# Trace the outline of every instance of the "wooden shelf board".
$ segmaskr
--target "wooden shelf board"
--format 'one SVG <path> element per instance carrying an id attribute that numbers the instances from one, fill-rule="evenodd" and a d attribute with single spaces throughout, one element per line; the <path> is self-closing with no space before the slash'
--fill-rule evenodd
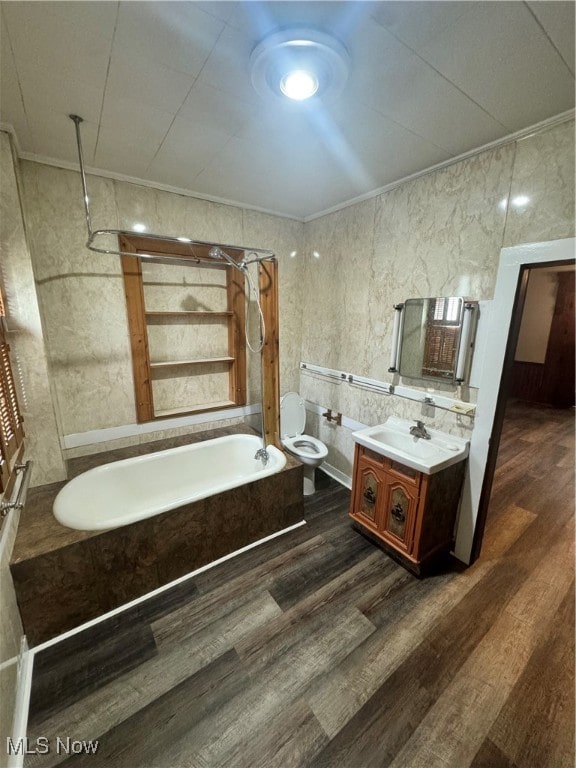
<path id="1" fill-rule="evenodd" d="M 235 407 L 238 405 L 233 401 L 225 400 L 223 401 L 209 403 L 193 407 L 184 407 L 165 410 L 155 411 L 154 418 L 155 420 L 177 416 L 192 414 L 200 412 L 206 412 L 223 409 L 224 408 Z"/>
<path id="2" fill-rule="evenodd" d="M 228 317 L 233 315 L 233 311 L 191 311 L 184 310 L 180 311 L 146 311 L 145 313 L 146 317 L 154 318 L 171 317 Z"/>
<path id="3" fill-rule="evenodd" d="M 226 356 L 224 357 L 197 359 L 175 361 L 153 362 L 150 363 L 150 368 L 151 370 L 193 365 L 220 363 L 233 363 L 236 358 Z"/>

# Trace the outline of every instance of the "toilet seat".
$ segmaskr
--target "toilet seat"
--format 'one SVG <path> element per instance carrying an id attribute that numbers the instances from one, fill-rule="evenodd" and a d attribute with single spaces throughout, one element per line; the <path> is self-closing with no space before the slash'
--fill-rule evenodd
<path id="1" fill-rule="evenodd" d="M 282 443 L 287 449 L 297 455 L 305 456 L 319 460 L 321 460 L 328 455 L 328 450 L 326 445 L 315 437 L 303 434 L 292 437 L 282 437 Z"/>
<path id="2" fill-rule="evenodd" d="M 327 446 L 321 441 L 314 437 L 303 433 L 305 427 L 306 415 L 304 399 L 297 392 L 288 392 L 281 398 L 280 417 L 281 439 L 285 448 L 297 456 L 304 458 L 315 460 L 320 464 L 328 454 Z"/>

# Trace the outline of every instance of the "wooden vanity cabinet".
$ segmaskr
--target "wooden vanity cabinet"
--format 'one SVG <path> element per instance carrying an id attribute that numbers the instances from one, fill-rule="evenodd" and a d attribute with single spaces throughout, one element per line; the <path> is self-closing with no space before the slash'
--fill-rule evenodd
<path id="1" fill-rule="evenodd" d="M 453 544 L 453 533 L 464 476 L 464 461 L 432 475 L 427 475 L 390 459 L 357 444 L 355 450 L 354 472 L 350 514 L 354 524 L 411 570 L 420 575 L 426 566 L 439 556 L 450 551 Z"/>

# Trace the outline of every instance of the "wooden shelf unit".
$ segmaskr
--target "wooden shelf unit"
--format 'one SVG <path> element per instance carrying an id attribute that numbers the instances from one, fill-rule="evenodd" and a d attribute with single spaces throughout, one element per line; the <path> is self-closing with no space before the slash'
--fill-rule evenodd
<path id="1" fill-rule="evenodd" d="M 196 246 L 193 255 L 186 245 L 181 248 L 173 243 L 155 242 L 155 250 L 189 261 L 191 268 L 209 268 L 224 270 L 226 277 L 226 310 L 151 310 L 146 308 L 141 262 L 137 255 L 141 252 L 149 252 L 146 242 L 137 237 L 124 237 L 120 241 L 121 250 L 135 254 L 121 256 L 128 316 L 133 365 L 137 418 L 138 423 L 189 413 L 195 413 L 246 405 L 246 346 L 244 333 L 245 321 L 245 303 L 244 276 L 224 263 L 215 265 L 204 247 Z M 223 356 L 161 361 L 151 361 L 148 334 L 148 325 L 173 320 L 181 320 L 183 324 L 200 320 L 226 321 L 228 330 L 228 354 Z M 154 403 L 152 383 L 161 371 L 188 367 L 227 365 L 229 378 L 228 399 L 189 407 L 184 403 L 179 408 L 156 410 Z M 231 257 L 241 260 L 244 252 L 228 249 Z"/>

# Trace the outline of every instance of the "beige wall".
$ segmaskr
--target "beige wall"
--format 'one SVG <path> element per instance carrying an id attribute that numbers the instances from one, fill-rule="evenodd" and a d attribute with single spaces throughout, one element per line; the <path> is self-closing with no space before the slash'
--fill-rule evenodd
<path id="1" fill-rule="evenodd" d="M 1 277 L 7 300 L 7 319 L 11 348 L 11 355 L 26 435 L 26 456 L 34 460 L 32 484 L 37 485 L 61 480 L 65 476 L 50 388 L 47 360 L 28 244 L 22 216 L 17 173 L 18 167 L 13 158 L 9 134 L 0 131 L 0 246 L 2 257 L 0 261 Z"/>
<path id="2" fill-rule="evenodd" d="M 393 321 L 392 305 L 408 298 L 453 295 L 484 301 L 492 298 L 501 247 L 508 245 L 574 236 L 574 124 L 573 120 L 538 134 L 484 153 L 401 185 L 377 197 L 309 222 L 306 226 L 306 260 L 304 286 L 302 361 L 398 384 L 388 371 Z M 315 404 L 342 412 L 345 416 L 368 425 L 378 424 L 392 414 L 411 419 L 422 418 L 430 425 L 458 435 L 470 436 L 474 424 L 471 419 L 397 397 L 373 394 L 344 384 L 333 383 L 302 373 L 300 387 L 302 394 Z M 352 471 L 353 443 L 349 432 L 310 415 L 307 429 L 329 445 L 328 463 L 349 477 Z M 476 393 L 465 388 L 449 388 L 435 389 L 474 401 Z"/>
<path id="3" fill-rule="evenodd" d="M 34 478 L 37 483 L 63 479 L 63 466 L 49 390 L 47 370 L 37 303 L 29 255 L 22 218 L 17 180 L 9 134 L 0 131 L 0 275 L 7 302 L 7 319 L 12 360 L 21 409 L 25 420 L 26 446 L 25 458 L 36 458 L 41 446 L 46 446 L 46 452 L 34 466 Z M 9 564 L 18 525 L 19 512 L 12 509 L 2 521 L 0 539 L 0 744 L 5 745 L 7 736 L 11 734 L 16 688 L 17 664 L 23 630 L 17 605 Z"/>
<path id="4" fill-rule="evenodd" d="M 401 185 L 384 194 L 307 223 L 300 222 L 99 177 L 88 178 L 94 227 L 129 227 L 143 222 L 150 231 L 269 248 L 279 255 L 280 281 L 281 391 L 299 389 L 309 401 L 337 410 L 362 423 L 376 423 L 392 413 L 409 418 L 424 417 L 435 426 L 464 435 L 471 433 L 471 420 L 439 410 L 422 412 L 420 404 L 325 382 L 297 372 L 299 359 L 392 382 L 387 371 L 391 339 L 392 305 L 412 296 L 461 295 L 476 299 L 491 299 L 500 250 L 503 245 L 568 236 L 573 233 L 573 121 Z M 52 387 L 61 433 L 65 435 L 135 423 L 134 400 L 124 298 L 118 259 L 86 251 L 84 218 L 78 173 L 27 161 L 22 164 L 29 239 L 50 365 Z M 346 430 L 338 430 L 310 415 L 307 429 L 325 440 L 330 448 L 329 463 L 350 475 L 353 444 Z M 188 430 L 178 429 L 70 450 L 68 456 Z M 249 378 L 253 401 L 257 400 L 259 385 L 258 362 L 250 355 Z M 476 392 L 460 389 L 451 393 L 474 401 Z M 521 196 L 529 199 L 519 208 L 512 203 Z"/>
<path id="5" fill-rule="evenodd" d="M 555 306 L 558 286 L 558 276 L 556 272 L 543 269 L 530 270 L 517 346 L 514 360 L 540 364 L 544 364 Z"/>
<path id="6" fill-rule="evenodd" d="M 69 435 L 136 423 L 134 395 L 125 303 L 119 257 L 95 254 L 84 247 L 86 235 L 79 173 L 26 161 L 22 165 L 25 213 L 29 232 L 32 261 L 45 332 L 53 388 L 62 435 Z M 296 385 L 301 331 L 301 313 L 293 311 L 294 297 L 300 286 L 301 263 L 288 257 L 292 251 L 301 251 L 303 223 L 127 183 L 89 176 L 88 181 L 94 228 L 131 228 L 137 223 L 144 224 L 148 232 L 271 249 L 278 255 L 280 266 L 280 294 L 281 374 L 283 383 L 292 388 Z M 66 456 L 75 455 L 192 430 L 183 427 L 67 451 Z M 259 402 L 260 376 L 260 356 L 248 353 L 249 402 Z M 163 381 L 163 400 L 169 408 L 170 395 Z M 256 316 L 252 301 L 251 316 Z"/>

